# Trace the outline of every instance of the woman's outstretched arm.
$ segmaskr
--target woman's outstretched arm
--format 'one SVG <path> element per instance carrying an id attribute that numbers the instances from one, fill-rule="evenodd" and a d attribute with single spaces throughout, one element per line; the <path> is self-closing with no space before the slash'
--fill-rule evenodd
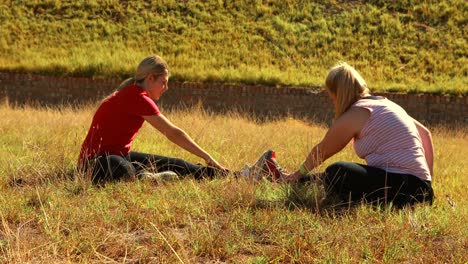
<path id="1" fill-rule="evenodd" d="M 220 165 L 216 160 L 211 157 L 211 155 L 202 148 L 183 130 L 175 125 L 162 114 L 158 114 L 160 115 L 143 116 L 145 120 L 164 135 L 172 142 L 184 149 L 197 156 L 204 159 L 207 164 L 214 167 L 222 170 L 226 170 L 226 168 Z"/>
<path id="2" fill-rule="evenodd" d="M 353 107 L 336 120 L 330 128 L 320 143 L 313 147 L 304 162 L 303 165 L 307 171 L 311 171 L 327 159 L 343 149 L 351 140 L 353 138 L 358 136 L 363 126 L 370 116 L 370 112 L 363 108 Z M 297 171 L 289 175 L 284 176 L 286 182 L 294 181 L 305 174 L 299 170 Z"/>

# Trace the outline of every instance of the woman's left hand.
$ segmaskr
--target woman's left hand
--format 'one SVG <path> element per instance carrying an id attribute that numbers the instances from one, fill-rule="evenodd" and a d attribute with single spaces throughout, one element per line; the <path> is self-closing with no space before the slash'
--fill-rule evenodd
<path id="1" fill-rule="evenodd" d="M 296 172 L 288 174 L 283 174 L 283 182 L 288 183 L 296 181 L 302 176 L 304 176 L 298 171 L 296 171 Z"/>

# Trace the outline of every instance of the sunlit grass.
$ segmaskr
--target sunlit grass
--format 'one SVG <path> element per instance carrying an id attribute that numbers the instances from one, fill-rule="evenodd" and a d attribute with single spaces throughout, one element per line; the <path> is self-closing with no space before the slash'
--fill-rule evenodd
<path id="1" fill-rule="evenodd" d="M 1 105 L 0 154 L 0 262 L 24 263 L 29 262 L 141 262 L 174 263 L 181 260 L 186 263 L 221 261 L 237 263 L 298 262 L 337 262 L 354 263 L 358 262 L 463 263 L 467 261 L 466 248 L 468 234 L 466 229 L 467 207 L 465 185 L 468 166 L 466 161 L 468 137 L 465 129 L 450 130 L 442 127 L 433 128 L 436 155 L 434 185 L 436 199 L 434 206 L 418 206 L 413 210 L 394 210 L 390 208 L 374 208 L 363 205 L 353 209 L 339 208 L 323 203 L 324 190 L 314 184 L 303 187 L 280 185 L 266 182 L 255 185 L 232 177 L 210 181 L 197 181 L 189 179 L 157 185 L 142 181 L 109 184 L 104 187 L 96 187 L 73 170 L 81 143 L 85 137 L 95 106 L 57 109 L 13 108 Z M 280 164 L 288 170 L 295 170 L 312 146 L 318 142 L 326 130 L 324 126 L 293 119 L 284 119 L 272 122 L 258 122 L 241 113 L 214 115 L 196 108 L 186 111 L 164 111 L 169 118 L 188 132 L 202 146 L 223 164 L 233 169 L 239 169 L 246 163 L 253 163 L 263 151 L 269 148 L 276 150 Z M 196 163 L 200 159 L 176 147 L 149 126 L 145 125 L 133 146 L 135 150 L 183 158 Z M 360 161 L 348 146 L 344 151 L 321 166 L 317 171 L 323 170 L 328 163 L 339 160 Z"/>

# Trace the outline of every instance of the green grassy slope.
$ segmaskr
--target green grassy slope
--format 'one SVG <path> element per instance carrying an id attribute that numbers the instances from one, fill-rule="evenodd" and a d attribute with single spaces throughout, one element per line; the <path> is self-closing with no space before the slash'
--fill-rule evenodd
<path id="1" fill-rule="evenodd" d="M 53 1 L 49 0 L 13 1 L 1 0 L 0 5 L 0 70 L 13 71 L 24 71 L 57 75 L 68 75 L 102 77 L 123 77 L 131 74 L 140 60 L 151 52 L 162 55 L 171 66 L 173 79 L 206 82 L 210 81 L 300 86 L 318 86 L 322 84 L 328 69 L 341 59 L 355 66 L 363 75 L 372 89 L 381 91 L 422 92 L 462 95 L 467 93 L 468 50 L 467 33 L 468 2 L 461 0 L 427 1 L 337 1 L 333 0 L 317 1 L 183 1 L 179 0 L 153 1 Z"/>

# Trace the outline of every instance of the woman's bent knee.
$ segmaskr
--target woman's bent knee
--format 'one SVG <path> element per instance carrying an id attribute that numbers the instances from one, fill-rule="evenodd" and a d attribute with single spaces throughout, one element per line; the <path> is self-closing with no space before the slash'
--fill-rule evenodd
<path id="1" fill-rule="evenodd" d="M 94 165 L 93 172 L 93 177 L 92 179 L 93 183 L 97 184 L 129 178 L 134 176 L 136 172 L 135 167 L 128 161 L 124 158 L 120 156 L 112 155 L 103 155 L 96 158 Z"/>
<path id="2" fill-rule="evenodd" d="M 335 162 L 326 168 L 324 178 L 324 182 L 325 186 L 336 185 L 337 182 L 342 180 L 346 173 L 347 162 Z"/>

